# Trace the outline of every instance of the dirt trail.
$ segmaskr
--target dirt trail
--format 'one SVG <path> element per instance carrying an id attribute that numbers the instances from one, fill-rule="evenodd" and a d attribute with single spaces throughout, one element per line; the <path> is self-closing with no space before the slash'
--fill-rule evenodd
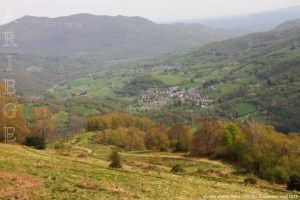
<path id="1" fill-rule="evenodd" d="M 89 154 L 93 154 L 93 151 L 90 149 L 85 147 L 77 146 L 73 146 L 74 148 L 79 149 L 85 151 Z"/>
<path id="2" fill-rule="evenodd" d="M 185 157 L 182 155 L 169 155 L 157 153 L 145 154 L 139 154 L 122 152 L 121 155 L 128 156 L 147 157 L 167 158 L 178 159 L 183 160 L 200 162 L 204 162 L 219 166 L 222 168 L 222 171 L 228 173 L 229 173 L 235 170 L 230 166 L 230 165 L 222 163 L 221 161 L 215 160 L 211 160 L 207 158 L 199 158 Z M 86 151 L 89 154 L 93 154 L 94 152 L 94 151 L 88 148 L 80 146 L 74 145 L 73 146 L 74 148 Z"/>
<path id="3" fill-rule="evenodd" d="M 195 161 L 204 162 L 219 166 L 225 170 L 227 171 L 225 172 L 230 172 L 234 171 L 230 165 L 222 163 L 221 161 L 215 160 L 211 160 L 207 158 L 188 158 L 181 155 L 162 155 L 157 153 L 153 154 L 141 154 L 125 153 L 121 153 L 121 155 L 128 156 L 146 157 L 150 157 L 165 158 L 182 159 L 180 160 Z"/>

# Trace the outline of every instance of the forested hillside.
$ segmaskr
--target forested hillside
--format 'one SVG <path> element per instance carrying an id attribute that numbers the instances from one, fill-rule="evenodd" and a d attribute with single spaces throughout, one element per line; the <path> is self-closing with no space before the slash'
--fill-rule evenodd
<path id="1" fill-rule="evenodd" d="M 184 118 L 191 119 L 195 115 L 203 113 L 224 116 L 241 120 L 253 119 L 272 124 L 279 130 L 283 132 L 290 132 L 299 131 L 299 75 L 300 35 L 299 20 L 285 22 L 269 32 L 252 34 L 219 42 L 215 42 L 201 47 L 183 51 L 179 51 L 152 59 L 133 62 L 129 65 L 122 65 L 92 76 L 76 80 L 53 90 L 50 94 L 59 97 L 67 97 L 84 92 L 88 95 L 105 98 L 113 96 L 131 102 L 131 108 L 138 112 L 145 112 L 156 119 L 164 121 L 165 116 L 170 116 L 170 110 L 175 113 L 181 113 L 181 117 L 177 116 L 170 117 L 176 121 Z"/>

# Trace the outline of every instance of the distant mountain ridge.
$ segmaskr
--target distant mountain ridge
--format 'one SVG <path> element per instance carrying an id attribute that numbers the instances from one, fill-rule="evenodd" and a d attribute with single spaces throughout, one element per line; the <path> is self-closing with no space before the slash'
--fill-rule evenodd
<path id="1" fill-rule="evenodd" d="M 65 54 L 96 54 L 105 59 L 122 59 L 147 57 L 154 56 L 172 51 L 176 49 L 193 47 L 228 38 L 241 35 L 245 32 L 236 30 L 226 30 L 211 28 L 205 25 L 193 24 L 183 24 L 165 25 L 157 24 L 149 20 L 140 17 L 108 16 L 98 16 L 90 14 L 77 14 L 75 15 L 55 18 L 37 17 L 26 16 L 19 19 L 15 22 L 0 26 L 0 33 L 5 32 L 11 32 L 15 33 L 15 38 L 18 48 L 1 48 L 1 52 L 35 53 L 49 55 L 56 54 L 60 55 Z"/>
<path id="2" fill-rule="evenodd" d="M 300 5 L 298 6 L 294 6 L 266 12 L 252 14 L 237 16 L 230 16 L 221 18 L 202 19 L 182 20 L 183 23 L 198 23 L 207 25 L 211 27 L 218 28 L 232 29 L 235 28 L 243 28 L 248 29 L 249 32 L 267 31 L 286 21 L 295 19 L 300 18 Z"/>

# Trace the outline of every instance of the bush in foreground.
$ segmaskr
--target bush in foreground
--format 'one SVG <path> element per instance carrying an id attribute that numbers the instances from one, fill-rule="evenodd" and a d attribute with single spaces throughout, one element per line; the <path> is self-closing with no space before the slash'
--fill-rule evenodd
<path id="1" fill-rule="evenodd" d="M 182 165 L 178 164 L 176 164 L 176 165 L 172 167 L 171 172 L 174 173 L 184 172 L 185 171 Z"/>
<path id="2" fill-rule="evenodd" d="M 111 163 L 110 163 L 109 167 L 114 168 L 122 168 L 121 160 L 120 157 L 119 153 L 117 149 L 114 149 L 110 156 Z"/>
<path id="3" fill-rule="evenodd" d="M 257 184 L 257 180 L 253 178 L 249 177 L 247 178 L 245 178 L 244 181 L 245 184 L 256 185 Z"/>
<path id="4" fill-rule="evenodd" d="M 36 149 L 45 149 L 46 147 L 46 145 L 45 138 L 41 136 L 29 136 L 25 138 L 25 140 L 24 144 L 27 146 L 34 147 Z"/>

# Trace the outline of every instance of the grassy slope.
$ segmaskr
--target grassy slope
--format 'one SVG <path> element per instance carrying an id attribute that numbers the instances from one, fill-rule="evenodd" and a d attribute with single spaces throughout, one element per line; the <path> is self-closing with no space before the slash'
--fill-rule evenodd
<path id="1" fill-rule="evenodd" d="M 265 182 L 260 181 L 260 186 L 247 186 L 243 184 L 243 177 L 238 177 L 224 178 L 212 175 L 200 174 L 196 172 L 197 168 L 204 169 L 212 169 L 225 173 L 232 171 L 231 167 L 220 162 L 203 159 L 188 159 L 179 154 L 159 153 L 154 154 L 147 152 L 122 152 L 123 165 L 123 169 L 115 170 L 108 168 L 109 162 L 107 158 L 111 148 L 98 145 L 88 144 L 87 140 L 90 134 L 84 134 L 72 141 L 69 141 L 70 148 L 58 151 L 51 149 L 40 151 L 21 146 L 0 144 L 0 195 L 11 193 L 16 193 L 20 196 L 28 197 L 31 199 L 135 199 L 199 199 L 205 194 L 214 195 L 226 194 L 243 195 L 260 195 L 275 194 L 280 195 L 293 194 L 277 186 L 267 186 Z M 177 163 L 183 163 L 187 172 L 180 174 L 173 174 L 169 172 L 171 166 Z M 152 167 L 149 172 L 147 168 L 150 162 Z M 85 146 L 89 146 L 88 150 Z"/>

